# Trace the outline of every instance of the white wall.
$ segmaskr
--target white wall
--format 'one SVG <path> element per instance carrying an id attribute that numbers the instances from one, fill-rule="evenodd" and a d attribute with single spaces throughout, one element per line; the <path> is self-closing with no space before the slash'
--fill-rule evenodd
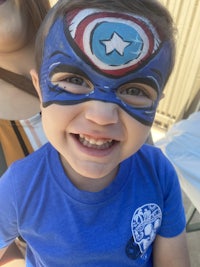
<path id="1" fill-rule="evenodd" d="M 200 21 L 200 0 L 159 0 L 168 8 L 172 15 L 178 29 L 177 42 L 177 54 L 175 67 L 172 75 L 165 89 L 165 98 L 161 101 L 157 111 L 156 122 L 166 128 L 176 121 L 181 119 L 183 114 L 194 98 L 196 94 L 200 89 L 200 27 L 199 29 Z"/>

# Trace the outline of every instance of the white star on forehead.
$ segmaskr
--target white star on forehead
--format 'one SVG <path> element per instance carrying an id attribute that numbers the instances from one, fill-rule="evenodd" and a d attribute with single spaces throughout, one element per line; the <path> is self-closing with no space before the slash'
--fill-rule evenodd
<path id="1" fill-rule="evenodd" d="M 131 42 L 124 41 L 117 33 L 113 33 L 113 35 L 112 35 L 110 40 L 106 40 L 101 42 L 106 46 L 106 54 L 108 54 L 114 51 L 115 50 L 121 55 L 125 54 L 124 53 L 125 48 L 131 44 Z"/>

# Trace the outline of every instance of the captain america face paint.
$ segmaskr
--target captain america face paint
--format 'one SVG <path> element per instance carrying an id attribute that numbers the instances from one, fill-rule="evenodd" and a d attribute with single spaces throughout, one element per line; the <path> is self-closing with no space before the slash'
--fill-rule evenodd
<path id="1" fill-rule="evenodd" d="M 43 108 L 53 103 L 61 105 L 72 105 L 92 100 L 96 100 L 115 103 L 118 105 L 130 115 L 145 125 L 151 125 L 153 121 L 158 103 L 161 96 L 165 84 L 168 78 L 172 63 L 172 47 L 170 42 L 163 42 L 153 25 L 147 19 L 137 15 L 122 13 L 117 13 L 104 11 L 97 9 L 85 9 L 81 10 L 75 10 L 67 13 L 65 17 L 57 19 L 51 28 L 46 39 L 44 50 L 43 61 L 40 74 L 40 83 L 42 94 Z"/>

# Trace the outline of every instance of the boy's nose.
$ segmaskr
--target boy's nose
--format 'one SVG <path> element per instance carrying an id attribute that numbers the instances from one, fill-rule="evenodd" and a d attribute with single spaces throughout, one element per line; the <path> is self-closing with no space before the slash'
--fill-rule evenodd
<path id="1" fill-rule="evenodd" d="M 119 108 L 116 104 L 108 102 L 105 102 L 96 100 L 92 100 L 87 102 L 87 107 L 85 113 L 85 118 L 96 123 L 100 125 L 105 125 L 114 124 L 118 122 L 119 116 L 118 112 Z"/>

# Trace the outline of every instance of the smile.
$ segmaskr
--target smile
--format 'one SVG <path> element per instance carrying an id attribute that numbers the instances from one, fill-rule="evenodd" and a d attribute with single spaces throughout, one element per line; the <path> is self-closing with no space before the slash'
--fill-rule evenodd
<path id="1" fill-rule="evenodd" d="M 97 139 L 87 136 L 85 136 L 81 134 L 79 135 L 77 135 L 79 142 L 84 146 L 90 148 L 102 150 L 110 148 L 116 141 L 115 141 L 111 139 L 105 139 L 97 138 Z"/>

